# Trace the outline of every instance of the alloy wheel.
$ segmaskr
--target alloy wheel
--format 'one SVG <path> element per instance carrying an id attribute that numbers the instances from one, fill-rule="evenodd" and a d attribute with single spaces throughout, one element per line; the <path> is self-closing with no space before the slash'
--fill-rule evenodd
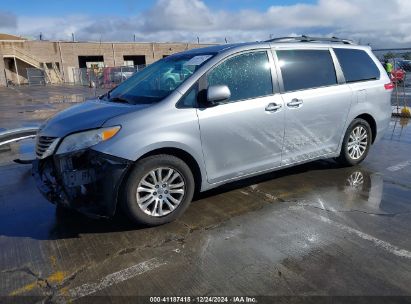
<path id="1" fill-rule="evenodd" d="M 354 160 L 361 158 L 366 151 L 368 146 L 368 134 L 366 128 L 360 125 L 358 125 L 350 132 L 347 148 L 349 156 Z"/>
<path id="2" fill-rule="evenodd" d="M 186 189 L 185 182 L 182 175 L 175 169 L 167 167 L 161 167 L 152 170 L 142 178 L 138 185 L 136 195 L 138 205 L 141 210 L 148 215 L 156 217 L 164 216 L 174 211 L 183 200 Z"/>

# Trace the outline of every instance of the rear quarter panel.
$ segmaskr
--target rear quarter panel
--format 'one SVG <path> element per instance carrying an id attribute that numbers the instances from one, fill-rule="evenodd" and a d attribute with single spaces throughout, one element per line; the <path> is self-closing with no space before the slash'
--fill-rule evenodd
<path id="1" fill-rule="evenodd" d="M 391 116 L 391 91 L 386 90 L 384 87 L 385 82 L 380 80 L 367 83 L 350 84 L 354 92 L 367 88 L 362 94 L 357 94 L 357 98 L 354 99 L 348 119 L 347 126 L 356 117 L 362 114 L 369 114 L 375 119 L 377 131 L 375 142 L 381 138 L 388 126 Z M 364 94 L 367 96 L 362 96 Z"/>
<path id="2" fill-rule="evenodd" d="M 372 52 L 370 48 L 366 47 L 360 48 L 361 49 L 366 51 L 378 68 L 380 72 L 380 79 L 376 80 L 351 83 L 349 85 L 353 91 L 354 95 L 354 99 L 347 119 L 346 128 L 358 116 L 364 114 L 368 114 L 372 116 L 376 123 L 377 134 L 376 135 L 375 142 L 377 142 L 383 135 L 389 124 L 391 117 L 391 98 L 392 90 L 386 90 L 384 85 L 391 82 L 382 65 Z M 342 137 L 340 147 L 343 139 Z"/>

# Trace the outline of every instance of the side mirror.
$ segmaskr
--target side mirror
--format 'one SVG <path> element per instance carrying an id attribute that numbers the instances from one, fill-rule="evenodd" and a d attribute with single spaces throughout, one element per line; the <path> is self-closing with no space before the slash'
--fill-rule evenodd
<path id="1" fill-rule="evenodd" d="M 216 85 L 214 86 L 209 86 L 207 90 L 207 100 L 210 104 L 214 104 L 227 100 L 231 97 L 231 93 L 229 88 L 225 85 Z"/>

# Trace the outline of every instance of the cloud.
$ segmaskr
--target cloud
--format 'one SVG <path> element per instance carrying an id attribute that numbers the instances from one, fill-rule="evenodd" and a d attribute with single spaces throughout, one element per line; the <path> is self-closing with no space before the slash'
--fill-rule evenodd
<path id="1" fill-rule="evenodd" d="M 198 0 L 159 0 L 152 8 L 142 15 L 143 19 L 143 25 L 141 31 L 151 33 L 149 32 L 161 31 L 165 29 L 172 30 L 185 30 L 189 29 L 192 30 L 203 31 L 217 22 L 212 13 L 202 1 Z"/>
<path id="2" fill-rule="evenodd" d="M 13 13 L 5 11 L 0 10 L 0 29 L 12 29 L 16 28 L 17 24 L 17 18 Z"/>
<path id="3" fill-rule="evenodd" d="M 43 32 L 44 37 L 51 39 L 70 39 L 72 31 L 76 33 L 76 38 L 82 40 L 131 41 L 135 34 L 138 41 L 177 41 L 194 42 L 198 36 L 202 42 L 224 42 L 225 37 L 231 42 L 265 40 L 271 35 L 278 36 L 286 36 L 292 34 L 302 34 L 344 37 L 371 44 L 378 47 L 399 46 L 411 45 L 411 11 L 409 7 L 409 0 L 319 0 L 313 4 L 273 5 L 262 11 L 248 9 L 236 11 L 217 10 L 209 8 L 203 0 L 157 0 L 151 8 L 131 17 L 123 17 L 109 16 L 96 18 L 92 16 L 67 16 L 63 18 L 45 18 L 23 17 L 18 18 L 17 34 L 37 36 L 39 32 Z"/>
<path id="4" fill-rule="evenodd" d="M 53 40 L 57 39 L 66 40 L 71 39 L 71 33 L 82 33 L 87 26 L 94 22 L 90 17 L 83 15 L 71 15 L 63 18 L 55 17 L 35 17 L 29 16 L 19 17 L 17 29 L 15 34 L 33 38 L 37 38 L 41 32 L 44 39 Z"/>

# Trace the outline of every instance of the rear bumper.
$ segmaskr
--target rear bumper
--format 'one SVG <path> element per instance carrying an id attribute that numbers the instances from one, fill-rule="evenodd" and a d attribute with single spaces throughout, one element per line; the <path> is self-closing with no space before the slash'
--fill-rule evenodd
<path id="1" fill-rule="evenodd" d="M 110 217 L 114 215 L 116 208 L 119 188 L 126 173 L 131 164 L 130 161 L 108 155 L 89 149 L 72 153 L 61 155 L 54 155 L 42 160 L 35 160 L 33 163 L 32 174 L 40 191 L 48 200 L 54 204 L 58 204 L 75 209 L 85 214 L 96 217 Z"/>

